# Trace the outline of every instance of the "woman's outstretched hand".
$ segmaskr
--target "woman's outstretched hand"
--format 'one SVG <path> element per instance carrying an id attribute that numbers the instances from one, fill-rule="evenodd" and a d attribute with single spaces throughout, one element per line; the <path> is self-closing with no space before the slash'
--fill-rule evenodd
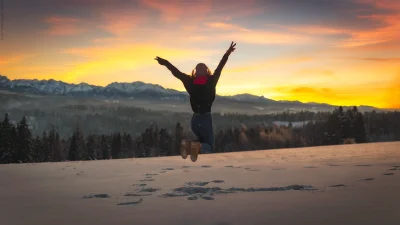
<path id="1" fill-rule="evenodd" d="M 235 49 L 236 43 L 234 43 L 233 40 L 228 50 L 227 51 L 228 54 L 231 54 Z"/>
<path id="2" fill-rule="evenodd" d="M 165 66 L 166 65 L 168 61 L 164 59 L 157 56 L 155 59 L 156 61 L 157 59 L 157 61 L 160 65 L 164 65 Z"/>

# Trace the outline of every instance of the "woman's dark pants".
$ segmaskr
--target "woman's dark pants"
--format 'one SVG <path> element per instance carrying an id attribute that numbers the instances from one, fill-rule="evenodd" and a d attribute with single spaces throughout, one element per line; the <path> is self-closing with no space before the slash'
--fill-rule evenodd
<path id="1" fill-rule="evenodd" d="M 193 132 L 197 137 L 197 142 L 198 140 L 201 144 L 201 153 L 211 153 L 213 152 L 214 140 L 214 135 L 212 121 L 211 113 L 198 114 L 194 113 L 191 120 L 191 128 Z"/>

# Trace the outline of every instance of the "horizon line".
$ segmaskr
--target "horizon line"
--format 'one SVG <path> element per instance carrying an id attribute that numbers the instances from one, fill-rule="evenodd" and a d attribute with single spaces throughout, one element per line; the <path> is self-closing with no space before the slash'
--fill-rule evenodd
<path id="1" fill-rule="evenodd" d="M 272 98 L 268 98 L 263 95 L 259 96 L 244 92 L 244 93 L 237 94 L 231 95 L 220 95 L 216 94 L 216 96 L 227 97 L 234 97 L 240 95 L 248 95 L 258 97 L 262 97 L 268 100 L 271 100 L 279 102 L 299 102 L 303 104 L 325 104 L 334 107 L 355 107 L 353 106 L 360 107 L 369 107 L 382 110 L 400 110 L 400 108 L 383 108 L 374 106 L 364 105 L 335 105 L 324 102 L 306 102 L 298 100 L 277 100 Z M 6 77 L 8 80 L 13 81 L 17 80 L 46 81 L 52 81 L 61 82 L 67 84 L 77 85 L 81 84 L 85 84 L 96 87 L 106 87 L 111 84 L 116 83 L 126 83 L 130 84 L 139 82 L 144 84 L 155 85 L 162 87 L 162 88 L 172 90 L 183 93 L 187 93 L 187 91 L 181 91 L 171 88 L 167 88 L 161 85 L 162 84 L 152 83 L 148 83 L 139 80 L 130 82 L 121 82 L 115 81 L 103 86 L 101 85 L 97 85 L 91 84 L 84 82 L 77 83 L 62 81 L 64 80 L 57 80 L 52 78 L 50 79 L 36 79 L 38 78 L 32 79 L 24 78 L 14 79 L 10 79 L 8 76 L 0 74 L 0 76 Z"/>

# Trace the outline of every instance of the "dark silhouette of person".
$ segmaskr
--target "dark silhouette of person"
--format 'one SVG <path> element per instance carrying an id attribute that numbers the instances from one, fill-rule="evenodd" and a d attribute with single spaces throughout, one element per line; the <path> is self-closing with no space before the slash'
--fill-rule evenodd
<path id="1" fill-rule="evenodd" d="M 155 59 L 159 64 L 167 67 L 175 77 L 182 81 L 183 84 L 190 97 L 190 102 L 193 113 L 191 121 L 191 128 L 198 140 L 187 140 L 185 139 L 181 140 L 181 147 L 180 151 L 182 158 L 186 159 L 189 154 L 192 161 L 195 162 L 200 152 L 205 154 L 214 152 L 213 148 L 214 144 L 214 136 L 211 113 L 212 105 L 215 99 L 216 91 L 216 86 L 220 77 L 222 70 L 226 63 L 230 55 L 235 49 L 236 43 L 232 42 L 229 48 L 223 56 L 213 74 L 211 72 L 207 66 L 203 63 L 198 63 L 190 76 L 180 71 L 168 61 L 157 56 Z"/>

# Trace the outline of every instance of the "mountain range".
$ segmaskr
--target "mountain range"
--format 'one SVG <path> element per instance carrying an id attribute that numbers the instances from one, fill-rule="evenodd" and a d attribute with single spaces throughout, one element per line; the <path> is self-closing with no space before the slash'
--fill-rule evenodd
<path id="1" fill-rule="evenodd" d="M 189 98 L 187 92 L 177 91 L 177 90 L 165 88 L 160 85 L 146 83 L 139 81 L 128 83 L 113 82 L 104 87 L 102 86 L 91 85 L 86 83 L 72 84 L 52 79 L 48 80 L 26 79 L 19 79 L 11 80 L 4 76 L 0 75 L 0 89 L 19 93 L 56 96 L 87 97 L 114 98 L 142 99 L 173 100 L 188 100 Z M 239 95 L 227 96 L 216 95 L 216 100 L 221 100 L 230 101 L 238 103 L 256 103 L 261 106 L 288 107 L 321 108 L 334 107 L 333 105 L 317 103 L 304 103 L 297 101 L 278 101 L 266 98 L 263 96 L 257 96 L 249 94 L 237 94 Z M 376 108 L 369 106 L 357 106 L 362 110 L 376 110 Z"/>

